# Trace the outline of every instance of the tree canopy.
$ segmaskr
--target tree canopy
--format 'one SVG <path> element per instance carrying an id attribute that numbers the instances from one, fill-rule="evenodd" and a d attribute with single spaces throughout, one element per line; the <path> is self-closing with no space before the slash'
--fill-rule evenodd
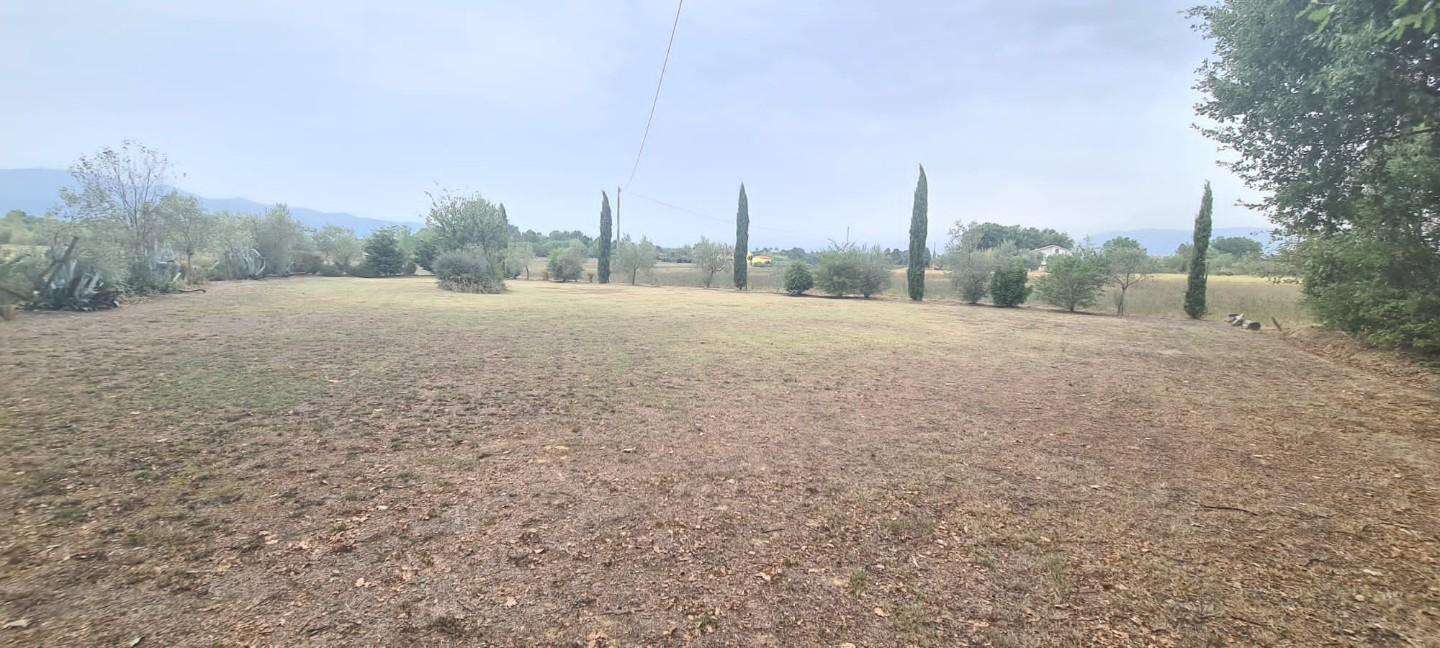
<path id="1" fill-rule="evenodd" d="M 1259 204 L 1284 233 L 1296 239 L 1292 247 L 1308 301 L 1322 323 L 1354 332 L 1376 342 L 1440 351 L 1440 136 L 1440 43 L 1436 3 L 1405 0 L 1226 0 L 1192 10 L 1202 32 L 1215 42 L 1215 57 L 1201 66 L 1198 87 L 1205 94 L 1198 113 L 1208 120 L 1203 132 L 1239 156 L 1232 168 L 1253 188 L 1266 195 Z"/>
<path id="2" fill-rule="evenodd" d="M 1074 241 L 1069 235 L 1050 228 L 1037 228 L 1018 225 L 1003 225 L 991 222 L 973 223 L 967 225 L 957 224 L 951 231 L 951 247 L 967 247 L 974 250 L 985 250 L 997 247 L 1007 241 L 1015 244 L 1018 249 L 1023 252 L 1053 244 L 1066 248 L 1074 248 Z"/>

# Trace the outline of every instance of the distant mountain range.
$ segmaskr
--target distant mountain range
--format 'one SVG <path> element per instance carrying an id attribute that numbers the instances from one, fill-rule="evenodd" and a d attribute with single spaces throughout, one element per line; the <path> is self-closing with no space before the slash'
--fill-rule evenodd
<path id="1" fill-rule="evenodd" d="M 58 194 L 60 187 L 74 187 L 74 181 L 68 171 L 52 169 L 0 169 L 0 215 L 13 209 L 19 209 L 34 215 L 41 215 L 60 204 Z M 290 205 L 292 215 L 304 225 L 317 228 L 332 225 L 352 229 L 357 235 L 364 236 L 378 229 L 398 225 L 418 230 L 420 224 L 365 218 L 342 212 L 326 212 Z M 1116 237 L 1125 236 L 1135 239 L 1153 255 L 1172 255 L 1179 245 L 1191 243 L 1192 231 L 1179 229 L 1138 229 L 1125 231 L 1110 231 L 1091 235 L 1091 242 L 1097 245 Z M 242 198 L 212 198 L 196 196 L 206 210 L 259 215 L 263 214 L 273 205 Z M 1227 227 L 1214 229 L 1213 237 L 1240 236 L 1255 239 L 1271 250 L 1275 245 L 1266 227 Z"/>
<path id="2" fill-rule="evenodd" d="M 1137 240 L 1151 255 L 1164 256 L 1173 254 L 1181 244 L 1189 244 L 1193 242 L 1193 234 L 1191 230 L 1171 229 L 1137 229 L 1137 230 L 1103 232 L 1091 236 L 1091 242 L 1098 246 L 1111 239 L 1121 237 L 1127 237 Z M 1212 229 L 1212 238 L 1229 237 L 1241 237 L 1250 238 L 1260 242 L 1268 250 L 1273 250 L 1277 243 L 1271 235 L 1269 227 L 1225 227 Z"/>
<path id="3" fill-rule="evenodd" d="M 42 215 L 52 208 L 60 206 L 59 191 L 62 187 L 75 187 L 75 182 L 68 171 L 49 169 L 0 169 L 0 214 L 16 209 L 35 215 Z M 419 224 L 390 221 L 361 217 L 341 212 L 326 212 L 290 205 L 291 214 L 302 224 L 316 228 L 331 225 L 349 228 L 362 237 L 378 229 L 398 225 L 418 230 Z M 243 198 L 210 198 L 196 195 L 205 210 L 260 215 L 273 206 Z"/>

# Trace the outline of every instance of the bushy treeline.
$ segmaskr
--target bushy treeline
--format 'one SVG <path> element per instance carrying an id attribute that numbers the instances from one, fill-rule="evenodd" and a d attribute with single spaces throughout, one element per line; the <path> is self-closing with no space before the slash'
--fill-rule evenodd
<path id="1" fill-rule="evenodd" d="M 1281 254 L 1267 252 L 1260 242 L 1247 237 L 1214 237 L 1211 241 L 1205 258 L 1208 274 L 1225 276 L 1240 275 L 1273 277 L 1291 275 L 1295 270 Z M 1184 274 L 1189 272 L 1191 259 L 1193 255 L 1193 244 L 1187 243 L 1179 245 L 1173 254 L 1155 257 L 1157 272 Z"/>
<path id="2" fill-rule="evenodd" d="M 1299 271 L 1306 300 L 1321 322 L 1380 344 L 1440 353 L 1440 139 L 1440 17 L 1440 6 L 1432 2 L 1356 0 L 1223 0 L 1191 10 L 1201 32 L 1214 42 L 1216 56 L 1199 70 L 1200 114 L 1215 126 L 1205 133 L 1236 154 L 1235 171 L 1259 194 L 1270 218 L 1291 241 L 1289 253 Z"/>
<path id="3" fill-rule="evenodd" d="M 1107 286 L 1116 286 L 1115 305 L 1117 314 L 1124 314 L 1125 300 L 1129 290 L 1156 270 L 1156 263 L 1135 240 L 1125 237 L 1113 238 L 1099 249 L 1081 245 L 1067 253 L 1050 256 L 1045 262 L 1045 273 L 1033 286 L 1029 285 L 1028 274 L 1035 259 L 1013 241 L 989 239 L 973 234 L 975 226 L 957 223 L 950 233 L 950 239 L 942 264 L 958 296 L 967 303 L 975 304 L 987 299 L 996 306 L 1011 307 L 1024 303 L 1033 293 L 1048 303 L 1072 311 L 1088 308 L 1096 304 Z"/>
<path id="4" fill-rule="evenodd" d="M 409 255 L 417 241 L 403 228 L 378 231 L 364 242 L 347 229 L 332 227 L 310 229 L 298 222 L 283 203 L 260 215 L 205 211 L 195 198 L 172 189 L 169 160 L 156 150 L 129 141 L 79 159 L 71 168 L 75 189 L 61 189 L 62 208 L 38 218 L 17 212 L 6 216 L 3 229 L 7 247 L 3 285 L 4 302 L 42 308 L 88 309 L 118 303 L 118 295 L 177 291 L 212 280 L 254 279 L 295 274 L 388 276 L 415 272 Z"/>

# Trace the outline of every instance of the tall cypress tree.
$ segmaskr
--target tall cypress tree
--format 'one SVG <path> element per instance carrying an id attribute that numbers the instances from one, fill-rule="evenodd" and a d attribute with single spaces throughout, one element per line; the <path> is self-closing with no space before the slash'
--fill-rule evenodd
<path id="1" fill-rule="evenodd" d="M 598 240 L 599 247 L 597 257 L 597 274 L 600 283 L 608 283 L 610 276 L 612 233 L 612 218 L 611 209 L 607 194 L 602 190 L 602 206 L 600 216 L 600 230 Z"/>
<path id="2" fill-rule="evenodd" d="M 734 284 L 736 288 L 742 290 L 747 287 L 748 277 L 748 233 L 749 225 L 748 202 L 745 188 L 742 181 L 738 200 L 736 240 L 734 251 L 733 267 L 734 271 Z"/>
<path id="3" fill-rule="evenodd" d="M 1193 319 L 1201 319 L 1206 313 L 1207 266 L 1206 259 L 1212 231 L 1212 220 L 1213 198 L 1210 182 L 1206 181 L 1200 209 L 1195 220 L 1193 240 L 1186 291 L 1184 301 L 1184 311 Z"/>
<path id="4" fill-rule="evenodd" d="M 928 184 L 923 165 L 919 166 L 919 177 L 913 198 L 912 219 L 910 224 L 907 277 L 908 294 L 911 300 L 923 300 L 926 264 L 926 241 L 928 230 Z"/>

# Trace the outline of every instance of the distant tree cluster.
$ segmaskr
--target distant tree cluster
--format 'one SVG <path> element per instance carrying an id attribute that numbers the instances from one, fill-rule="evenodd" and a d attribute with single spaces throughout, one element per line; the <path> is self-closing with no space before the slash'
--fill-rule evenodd
<path id="1" fill-rule="evenodd" d="M 1067 234 L 1048 228 L 1043 229 L 1016 225 L 1004 225 L 988 222 L 982 222 L 959 226 L 959 236 L 964 239 L 958 244 L 977 250 L 987 250 L 1008 243 L 1015 245 L 1020 251 L 1025 252 L 1050 245 L 1055 245 L 1069 249 L 1075 246 L 1073 239 Z M 952 240 L 956 238 L 956 231 L 952 230 L 951 236 Z"/>

